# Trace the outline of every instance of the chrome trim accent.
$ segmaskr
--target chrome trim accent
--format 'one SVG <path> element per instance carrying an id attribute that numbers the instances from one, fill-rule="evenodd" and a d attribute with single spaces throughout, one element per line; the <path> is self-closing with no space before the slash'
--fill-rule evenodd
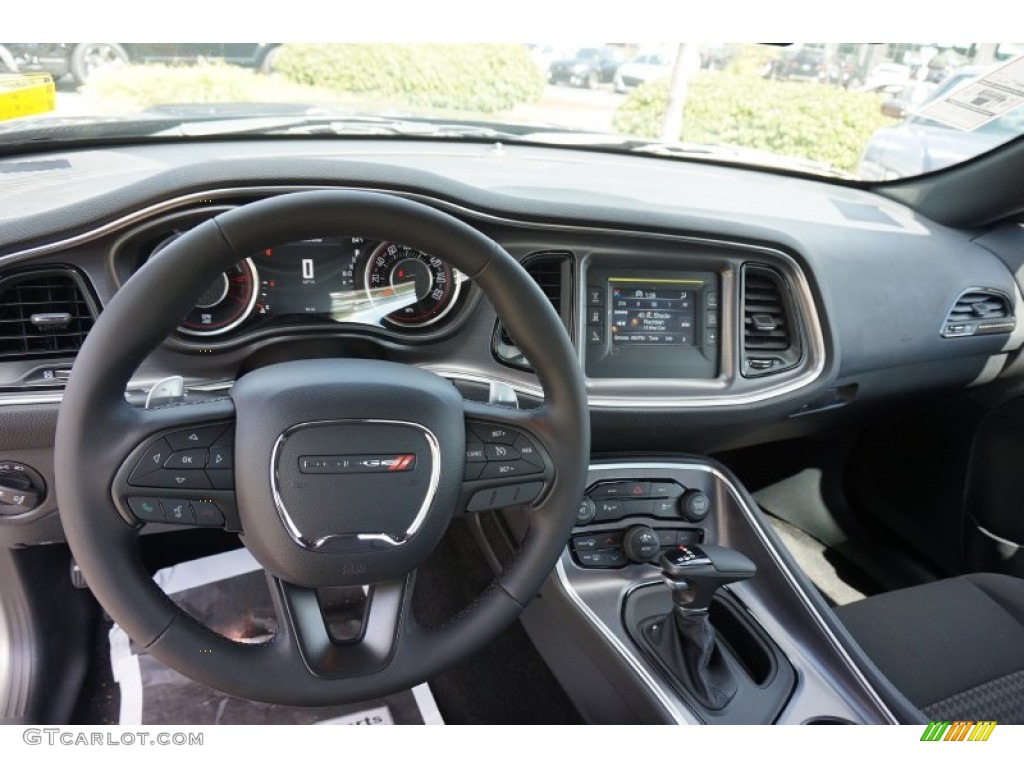
<path id="1" fill-rule="evenodd" d="M 479 212 L 465 206 L 428 195 L 375 187 L 358 187 L 341 184 L 309 184 L 274 186 L 226 187 L 188 194 L 156 203 L 89 231 L 66 239 L 5 255 L 0 255 L 0 266 L 51 253 L 82 244 L 159 215 L 195 204 L 206 203 L 215 207 L 211 201 L 218 197 L 248 195 L 256 197 L 303 191 L 333 189 L 377 192 L 414 200 L 481 221 L 517 227 L 538 227 L 551 231 L 627 236 L 661 242 L 675 242 L 733 248 L 749 253 L 768 254 L 786 264 L 787 276 L 793 280 L 797 307 L 807 324 L 809 353 L 813 364 L 804 374 L 775 386 L 740 395 L 717 395 L 646 398 L 634 396 L 587 396 L 591 407 L 615 409 L 684 409 L 752 404 L 788 394 L 812 383 L 824 371 L 825 359 L 824 336 L 806 275 L 790 255 L 773 248 L 730 240 L 685 235 L 654 233 L 623 228 L 551 223 L 505 217 Z M 499 382 L 504 381 L 493 374 L 452 367 L 452 373 L 481 374 Z M 538 398 L 539 387 L 532 391 L 524 385 L 507 382 L 519 392 Z M 627 380 L 636 385 L 651 380 Z M 653 380 L 663 385 L 664 380 Z"/>
<path id="2" fill-rule="evenodd" d="M 378 419 L 329 419 L 295 424 L 283 432 L 275 441 L 270 460 L 271 489 L 276 509 L 281 520 L 290 537 L 298 546 L 311 551 L 329 551 L 332 542 L 347 539 L 369 542 L 374 541 L 383 542 L 392 546 L 401 546 L 418 532 L 426 518 L 437 491 L 440 477 L 440 450 L 436 436 L 427 427 L 414 422 Z M 426 494 L 418 512 L 401 538 L 395 538 L 383 532 L 365 533 L 335 533 L 311 541 L 303 535 L 288 512 L 280 493 L 277 469 L 280 451 L 290 435 L 303 429 L 320 426 L 346 424 L 380 424 L 409 427 L 420 430 L 426 439 L 432 461 L 431 471 Z"/>
<path id="3" fill-rule="evenodd" d="M 969 335 L 948 335 L 945 330 L 952 311 L 964 296 L 970 293 L 980 293 L 1003 299 L 1010 312 L 1009 317 L 995 319 L 1011 325 L 1013 326 L 1005 331 L 1000 331 L 990 334 L 979 334 L 983 335 L 996 335 L 1000 333 L 1012 334 L 1017 328 L 1017 323 L 1014 300 L 1005 292 L 999 289 L 988 287 L 969 287 L 959 292 L 943 317 L 939 332 L 940 337 L 944 339 L 971 338 L 980 335 L 976 333 Z M 985 318 L 977 318 L 977 322 L 984 322 Z"/>
<path id="4" fill-rule="evenodd" d="M 13 678 L 12 651 L 15 645 L 9 625 L 4 600 L 0 597 L 0 717 L 6 717 L 17 714 L 17 702 L 13 701 L 16 684 Z"/>
<path id="5" fill-rule="evenodd" d="M 560 557 L 556 565 L 555 572 L 559 583 L 571 601 L 588 621 L 598 632 L 618 653 L 655 697 L 676 724 L 690 724 L 663 686 L 647 671 L 637 658 L 610 630 L 597 616 L 573 588 Z"/>
<path id="6" fill-rule="evenodd" d="M 713 476 L 726 487 L 744 514 L 747 521 L 810 615 L 852 675 L 875 705 L 892 724 L 899 724 L 898 720 L 873 687 L 801 587 L 795 576 L 771 541 L 758 517 L 744 500 L 737 487 L 728 477 L 714 467 L 702 464 L 683 462 L 629 462 L 627 463 L 590 465 L 587 472 L 628 471 L 639 469 L 669 470 L 678 469 L 705 472 Z M 641 664 L 633 653 L 620 642 L 615 641 L 606 625 L 588 608 L 580 612 L 602 636 L 608 638 L 630 666 L 635 669 Z M 578 606 L 585 603 L 573 587 L 560 561 L 555 573 L 562 588 Z M 667 695 L 649 675 L 641 675 L 642 680 L 660 701 Z"/>

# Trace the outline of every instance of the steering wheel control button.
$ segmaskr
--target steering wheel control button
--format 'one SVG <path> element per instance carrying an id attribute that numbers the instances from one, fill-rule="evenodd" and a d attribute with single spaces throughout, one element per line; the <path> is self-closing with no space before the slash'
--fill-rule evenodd
<path id="1" fill-rule="evenodd" d="M 233 449 L 229 446 L 220 445 L 209 448 L 209 454 L 206 463 L 206 467 L 212 469 L 233 469 Z"/>
<path id="2" fill-rule="evenodd" d="M 531 440 L 525 434 L 520 434 L 516 439 L 512 446 L 519 452 L 519 458 L 532 464 L 540 468 L 544 466 L 543 460 L 538 450 Z"/>
<path id="3" fill-rule="evenodd" d="M 711 510 L 711 501 L 709 496 L 703 492 L 698 490 L 690 490 L 680 499 L 679 506 L 679 510 L 683 517 L 692 522 L 699 522 L 703 520 Z"/>
<path id="4" fill-rule="evenodd" d="M 584 497 L 581 501 L 576 514 L 576 525 L 587 525 L 595 519 L 596 513 L 596 505 L 590 498 Z"/>
<path id="5" fill-rule="evenodd" d="M 214 489 L 230 490 L 234 488 L 234 471 L 229 469 L 207 469 L 205 474 L 209 477 L 209 481 Z"/>
<path id="6" fill-rule="evenodd" d="M 174 488 L 186 490 L 199 489 L 210 489 L 212 485 L 206 473 L 202 469 L 192 470 L 178 470 L 164 469 L 149 474 L 144 477 L 142 483 L 135 483 L 156 488 Z"/>
<path id="7" fill-rule="evenodd" d="M 144 454 L 138 461 L 129 478 L 129 484 L 137 485 L 144 484 L 137 481 L 149 474 L 161 470 L 173 452 L 165 439 L 159 439 L 148 446 Z"/>
<path id="8" fill-rule="evenodd" d="M 485 445 L 494 444 L 499 444 L 512 445 L 520 434 L 504 426 L 482 424 L 478 423 L 471 423 L 470 428 Z"/>
<path id="9" fill-rule="evenodd" d="M 530 503 L 538 497 L 543 488 L 543 482 L 531 482 L 480 490 L 473 495 L 467 505 L 467 511 L 475 512 Z"/>
<path id="10" fill-rule="evenodd" d="M 482 462 L 478 462 L 474 463 L 466 463 L 464 466 L 463 480 L 470 481 L 479 479 L 486 465 Z"/>
<path id="11" fill-rule="evenodd" d="M 172 469 L 192 469 L 203 468 L 207 461 L 208 453 L 207 449 L 191 449 L 193 450 L 177 451 L 173 452 L 168 458 L 164 465 L 165 468 Z"/>
<path id="12" fill-rule="evenodd" d="M 209 448 L 228 428 L 223 424 L 204 426 L 175 432 L 168 435 L 166 439 L 174 451 L 183 451 L 198 448 Z"/>
<path id="13" fill-rule="evenodd" d="M 487 458 L 485 451 L 485 447 L 483 443 L 467 441 L 465 455 L 465 461 L 469 463 L 485 462 Z"/>
<path id="14" fill-rule="evenodd" d="M 491 444 L 485 446 L 486 461 L 495 461 L 508 462 L 520 458 L 519 452 L 514 446 L 508 445 L 503 445 Z"/>
<path id="15" fill-rule="evenodd" d="M 203 500 L 192 500 L 191 505 L 195 516 L 196 524 L 202 526 L 219 527 L 224 525 L 224 517 L 221 511 L 213 501 Z"/>
<path id="16" fill-rule="evenodd" d="M 129 508 L 135 517 L 144 522 L 161 523 L 165 522 L 165 518 L 164 511 L 159 500 L 155 498 L 147 497 L 128 497 L 127 502 Z"/>
<path id="17" fill-rule="evenodd" d="M 492 479 L 508 477 L 514 477 L 537 473 L 541 471 L 538 467 L 521 460 L 514 460 L 512 461 L 489 461 L 485 464 L 484 469 L 481 475 L 481 479 Z"/>
<path id="18" fill-rule="evenodd" d="M 189 525 L 195 525 L 196 519 L 189 500 L 161 498 L 160 501 L 164 509 L 165 517 L 165 522 L 172 524 Z"/>

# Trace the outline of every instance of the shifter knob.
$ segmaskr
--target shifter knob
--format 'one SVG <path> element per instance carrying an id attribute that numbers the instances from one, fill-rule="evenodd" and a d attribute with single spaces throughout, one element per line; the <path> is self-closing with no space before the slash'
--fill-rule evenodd
<path id="1" fill-rule="evenodd" d="M 663 579 L 670 588 L 675 606 L 688 612 L 707 611 L 716 591 L 724 585 L 749 578 L 756 574 L 756 566 L 750 559 L 736 550 L 712 545 L 698 546 L 679 546 L 662 554 L 657 562 L 662 568 Z"/>

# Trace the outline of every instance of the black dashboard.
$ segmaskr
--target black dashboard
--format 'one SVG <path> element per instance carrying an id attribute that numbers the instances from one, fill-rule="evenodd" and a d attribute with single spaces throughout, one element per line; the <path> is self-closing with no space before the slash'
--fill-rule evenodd
<path id="1" fill-rule="evenodd" d="M 134 272 L 173 238 L 218 213 L 260 198 L 313 188 L 368 188 L 425 202 L 484 232 L 520 260 L 556 307 L 573 341 L 586 378 L 596 452 L 688 451 L 703 454 L 819 430 L 909 398 L 991 382 L 1012 367 L 1024 337 L 1013 258 L 1024 259 L 1024 239 L 1019 230 L 1005 229 L 997 242 L 933 223 L 903 205 L 852 187 L 759 171 L 566 149 L 449 142 L 264 140 L 174 143 L 78 151 L 0 161 L 0 417 L 0 459 L 30 461 L 46 476 L 53 466 L 46 458 L 63 381 L 90 321 Z M 341 356 L 379 358 L 423 367 L 452 379 L 468 397 L 486 398 L 496 385 L 526 406 L 539 402 L 543 392 L 528 363 L 471 281 L 448 265 L 444 253 L 424 253 L 400 242 L 366 239 L 355 222 L 346 236 L 268 244 L 212 283 L 164 344 L 138 371 L 131 387 L 141 393 L 167 376 L 180 375 L 191 392 L 221 392 L 246 371 L 285 359 Z M 61 276 L 71 282 L 74 308 L 46 305 L 62 296 Z M 992 315 L 970 314 L 976 301 L 987 301 Z M 33 343 L 32 334 L 47 334 L 47 344 Z M 39 280 L 57 281 L 40 294 Z"/>

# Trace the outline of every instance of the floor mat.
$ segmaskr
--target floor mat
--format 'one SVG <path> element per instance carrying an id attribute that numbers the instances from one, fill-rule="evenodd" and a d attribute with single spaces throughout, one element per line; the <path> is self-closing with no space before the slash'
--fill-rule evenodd
<path id="1" fill-rule="evenodd" d="M 211 689 L 173 671 L 135 645 L 118 625 L 110 630 L 110 658 L 114 678 L 120 689 L 120 725 L 162 724 L 350 724 L 357 725 L 410 724 L 439 724 L 443 722 L 428 684 L 407 691 L 359 704 L 309 708 L 278 706 L 243 700 Z M 190 614 L 224 636 L 243 642 L 263 642 L 276 631 L 276 620 L 263 571 L 246 549 L 240 549 L 187 562 L 159 571 L 154 578 L 164 591 Z"/>
<path id="2" fill-rule="evenodd" d="M 866 597 L 866 593 L 857 589 L 840 576 L 840 569 L 846 565 L 837 557 L 836 553 L 820 541 L 794 525 L 771 514 L 766 514 L 767 519 L 809 579 L 832 605 L 844 605 Z"/>

